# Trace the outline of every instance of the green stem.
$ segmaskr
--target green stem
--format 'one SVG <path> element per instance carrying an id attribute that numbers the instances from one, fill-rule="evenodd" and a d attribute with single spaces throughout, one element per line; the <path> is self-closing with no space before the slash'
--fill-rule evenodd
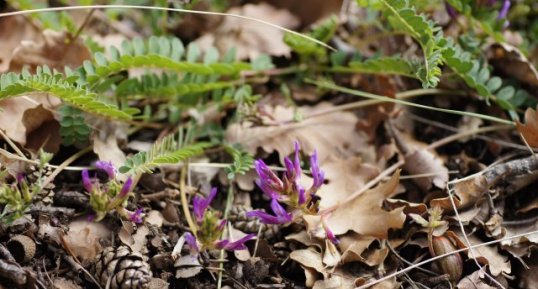
<path id="1" fill-rule="evenodd" d="M 233 203 L 233 199 L 234 193 L 233 185 L 230 185 L 227 196 L 226 205 L 224 212 L 223 219 L 227 219 L 230 210 Z M 225 270 L 223 269 L 224 263 L 220 261 L 219 268 L 217 285 L 217 289 L 221 289 L 222 283 L 223 271 Z M 222 260 L 224 259 L 224 255 L 225 253 L 223 249 L 221 249 L 219 259 Z"/>
<path id="2" fill-rule="evenodd" d="M 368 98 L 382 101 L 391 102 L 414 107 L 447 113 L 465 116 L 469 116 L 478 118 L 490 121 L 514 126 L 516 124 L 512 121 L 486 115 L 470 112 L 460 111 L 440 108 L 428 106 L 402 100 L 379 95 L 358 90 L 354 90 L 349 88 L 343 87 L 326 82 L 317 81 L 308 79 L 306 79 L 305 82 L 324 88 L 346 93 L 353 95 L 360 96 Z M 418 92 L 414 92 L 418 94 L 419 96 Z"/>

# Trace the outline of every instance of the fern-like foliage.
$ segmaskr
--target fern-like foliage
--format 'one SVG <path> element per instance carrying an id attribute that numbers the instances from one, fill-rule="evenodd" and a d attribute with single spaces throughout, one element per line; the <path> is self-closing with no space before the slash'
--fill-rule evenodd
<path id="1" fill-rule="evenodd" d="M 159 100 L 164 99 L 169 99 L 178 97 L 189 94 L 208 92 L 221 89 L 232 87 L 239 83 L 235 81 L 220 81 L 197 83 L 193 83 L 186 78 L 182 78 L 178 75 L 174 73 L 165 73 L 161 75 L 151 73 L 143 75 L 139 78 L 134 78 L 128 79 L 120 83 L 116 89 L 116 93 L 119 97 L 134 96 L 140 95 L 141 96 Z"/>
<path id="2" fill-rule="evenodd" d="M 423 55 L 422 62 L 415 59 L 407 60 L 394 57 L 385 57 L 372 59 L 362 62 L 352 62 L 348 70 L 338 67 L 335 71 L 350 72 L 394 74 L 416 78 L 421 81 L 424 88 L 436 87 L 440 79 L 441 71 L 440 65 L 443 63 L 442 52 L 442 48 L 444 41 L 441 28 L 437 26 L 423 14 L 418 14 L 413 6 L 406 0 L 378 0 L 374 1 L 359 1 L 359 4 L 381 10 L 394 30 L 402 32 L 412 37 L 420 45 Z"/>
<path id="3" fill-rule="evenodd" d="M 111 46 L 110 53 L 110 58 L 100 52 L 95 53 L 92 61 L 86 61 L 79 70 L 87 82 L 92 86 L 113 75 L 131 68 L 155 68 L 184 73 L 190 73 L 202 75 L 231 75 L 238 74 L 240 71 L 252 69 L 250 63 L 238 62 L 229 63 L 221 62 L 214 62 L 215 54 L 213 53 L 205 57 L 203 62 L 199 60 L 201 53 L 199 47 L 192 43 L 186 50 L 181 41 L 177 38 L 155 37 L 153 36 L 147 41 L 137 38 L 131 41 L 124 41 L 119 49 Z M 218 60 L 218 53 L 216 57 Z"/>
<path id="4" fill-rule="evenodd" d="M 422 64 L 415 61 L 407 60 L 397 56 L 373 58 L 363 61 L 351 61 L 348 66 L 339 66 L 329 69 L 334 72 L 362 73 L 375 74 L 389 74 L 400 75 L 413 78 L 416 78 L 416 74 Z"/>
<path id="5" fill-rule="evenodd" d="M 84 117 L 84 113 L 80 110 L 68 105 L 64 105 L 59 108 L 59 112 L 61 117 L 60 124 L 60 134 L 62 138 L 64 145 L 82 145 L 86 144 L 89 140 L 91 129 L 86 123 Z"/>
<path id="6" fill-rule="evenodd" d="M 483 96 L 486 100 L 493 99 L 498 105 L 504 109 L 511 111 L 524 102 L 527 94 L 525 90 L 517 89 L 508 85 L 503 85 L 502 79 L 494 75 L 492 78 L 490 68 L 476 59 L 469 53 L 463 50 L 459 45 L 455 44 L 449 39 L 443 52 L 443 57 L 447 66 L 461 78 L 462 78 L 469 87 L 474 89 L 479 95 Z"/>
<path id="7" fill-rule="evenodd" d="M 20 74 L 12 73 L 8 73 L 0 75 L 0 100 L 25 94 L 37 92 L 49 93 L 78 108 L 86 112 L 110 118 L 127 120 L 131 118 L 131 115 L 119 109 L 114 105 L 103 102 L 98 99 L 97 94 L 75 83 L 78 78 L 67 71 L 67 76 L 58 72 L 53 72 L 46 66 L 44 67 L 38 67 L 35 74 L 33 75 L 26 71 Z"/>
<path id="8" fill-rule="evenodd" d="M 385 8 L 384 11 L 388 16 L 388 20 L 393 28 L 393 29 L 402 31 L 413 37 L 420 45 L 424 54 L 423 66 L 416 71 L 416 76 L 422 81 L 423 87 L 435 87 L 439 81 L 441 73 L 440 65 L 442 64 L 441 50 L 438 43 L 442 38 L 441 29 L 423 15 L 417 13 L 413 7 L 409 5 L 408 0 L 381 0 Z"/>
<path id="9" fill-rule="evenodd" d="M 205 148 L 211 146 L 211 143 L 200 142 L 190 145 L 185 145 L 180 133 L 180 136 L 170 135 L 164 138 L 160 141 L 154 144 L 152 148 L 147 152 L 140 152 L 127 159 L 125 165 L 119 168 L 120 173 L 136 174 L 147 173 L 151 173 L 154 168 L 160 165 L 167 164 L 174 164 L 185 160 L 191 157 L 202 154 Z"/>
<path id="10" fill-rule="evenodd" d="M 254 161 L 253 156 L 249 153 L 244 151 L 237 147 L 226 145 L 225 148 L 226 152 L 231 155 L 233 159 L 233 163 L 227 168 L 227 175 L 228 179 L 234 179 L 235 175 L 239 174 L 243 175 L 250 170 L 253 165 Z"/>

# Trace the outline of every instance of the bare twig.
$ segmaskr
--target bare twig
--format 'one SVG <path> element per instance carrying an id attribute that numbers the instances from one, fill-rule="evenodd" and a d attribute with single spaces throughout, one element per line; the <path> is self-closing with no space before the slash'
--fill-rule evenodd
<path id="1" fill-rule="evenodd" d="M 206 11 L 192 10 L 184 9 L 153 6 L 127 5 L 89 5 L 87 6 L 75 6 L 55 7 L 51 7 L 39 9 L 32 9 L 19 11 L 0 13 L 0 17 L 20 15 L 25 15 L 33 13 L 48 12 L 71 11 L 76 10 L 99 9 L 132 9 L 147 10 L 164 11 L 195 14 L 217 16 L 226 16 L 259 23 L 290 33 L 302 38 L 306 39 L 335 52 L 337 50 L 321 41 L 314 38 L 266 21 L 257 18 L 236 14 Z"/>

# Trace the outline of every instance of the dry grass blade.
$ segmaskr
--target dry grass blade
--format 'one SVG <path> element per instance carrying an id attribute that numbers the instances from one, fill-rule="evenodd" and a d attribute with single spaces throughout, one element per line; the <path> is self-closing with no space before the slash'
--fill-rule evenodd
<path id="1" fill-rule="evenodd" d="M 241 15 L 232 14 L 216 12 L 193 10 L 174 8 L 150 6 L 132 5 L 90 5 L 86 6 L 77 6 L 55 7 L 10 12 L 0 13 L 0 18 L 3 17 L 19 15 L 26 15 L 34 13 L 52 12 L 56 12 L 77 10 L 100 9 L 136 9 L 145 10 L 164 11 L 184 13 L 199 14 L 204 15 L 225 16 L 234 17 L 245 20 L 257 22 L 295 35 L 308 40 L 333 51 L 336 51 L 336 49 L 319 40 L 286 28 L 274 24 L 266 21 Z"/>

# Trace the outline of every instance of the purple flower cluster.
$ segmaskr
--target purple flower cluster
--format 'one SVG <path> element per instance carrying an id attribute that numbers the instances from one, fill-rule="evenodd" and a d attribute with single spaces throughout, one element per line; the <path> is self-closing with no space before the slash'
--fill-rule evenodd
<path id="1" fill-rule="evenodd" d="M 111 210 L 115 210 L 126 218 L 135 223 L 141 223 L 142 219 L 143 209 L 138 209 L 133 212 L 126 210 L 123 206 L 126 199 L 127 199 L 133 184 L 133 180 L 129 177 L 125 182 L 121 183 L 116 177 L 117 170 L 112 164 L 111 162 L 97 161 L 95 165 L 98 170 L 106 173 L 109 181 L 105 184 L 100 184 L 96 178 L 91 178 L 88 170 L 82 170 L 82 182 L 84 187 L 90 194 L 90 202 L 95 214 L 91 216 L 91 219 L 100 220 Z"/>
<path id="2" fill-rule="evenodd" d="M 217 195 L 217 189 L 213 188 L 207 197 L 195 196 L 193 199 L 193 213 L 196 220 L 197 231 L 196 236 L 189 232 L 185 233 L 185 240 L 192 254 L 195 255 L 204 249 L 222 249 L 231 251 L 236 250 L 241 250 L 246 248 L 244 244 L 247 241 L 255 237 L 255 234 L 249 234 L 237 240 L 233 241 L 226 239 L 219 239 L 227 223 L 227 220 L 220 220 L 217 213 L 209 208 L 210 204 Z"/>
<path id="3" fill-rule="evenodd" d="M 255 168 L 259 177 L 256 181 L 257 186 L 268 196 L 271 198 L 270 206 L 273 214 L 258 210 L 246 213 L 248 217 L 255 217 L 265 224 L 286 224 L 294 221 L 294 211 L 297 215 L 306 214 L 316 214 L 318 210 L 318 203 L 315 194 L 323 184 L 325 177 L 324 172 L 320 169 L 316 150 L 310 158 L 310 170 L 313 180 L 312 185 L 306 190 L 300 183 L 302 172 L 299 155 L 299 142 L 294 142 L 295 153 L 292 161 L 288 156 L 284 160 L 286 170 L 281 179 L 261 160 L 255 160 Z M 339 242 L 327 226 L 324 226 L 327 236 L 333 243 Z M 292 212 L 288 212 L 279 202 L 285 203 Z"/>

